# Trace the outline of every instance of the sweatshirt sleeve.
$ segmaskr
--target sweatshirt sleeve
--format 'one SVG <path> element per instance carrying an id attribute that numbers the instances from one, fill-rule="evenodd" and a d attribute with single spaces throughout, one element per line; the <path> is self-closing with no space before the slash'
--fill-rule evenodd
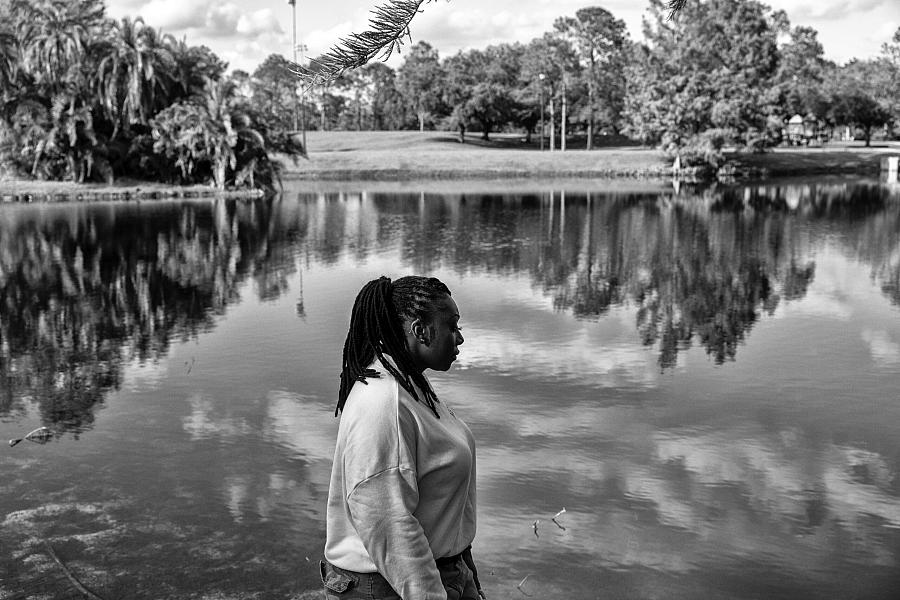
<path id="1" fill-rule="evenodd" d="M 421 526 L 413 514 L 418 501 L 415 472 L 397 467 L 376 474 L 357 485 L 348 498 L 348 504 L 352 519 L 363 544 L 379 571 L 404 600 L 446 600 L 446 594 L 429 545 Z"/>

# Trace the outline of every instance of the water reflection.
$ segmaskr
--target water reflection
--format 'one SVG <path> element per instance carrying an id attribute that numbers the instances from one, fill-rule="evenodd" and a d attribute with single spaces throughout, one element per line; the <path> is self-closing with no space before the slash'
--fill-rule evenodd
<path id="1" fill-rule="evenodd" d="M 45 534 L 78 541 L 82 516 L 57 535 L 41 515 L 94 512 L 105 543 L 83 552 L 119 575 L 119 585 L 155 597 L 174 563 L 188 565 L 170 595 L 258 595 L 263 588 L 282 598 L 318 584 L 303 558 L 321 551 L 324 502 L 336 424 L 332 414 L 340 346 L 350 301 L 362 282 L 381 273 L 435 272 L 448 282 L 463 309 L 468 341 L 454 371 L 434 377 L 435 388 L 465 415 L 479 441 L 479 554 L 487 564 L 485 582 L 495 597 L 517 596 L 516 584 L 529 574 L 526 592 L 544 597 L 596 598 L 598 588 L 611 597 L 884 597 L 897 567 L 900 524 L 896 383 L 900 362 L 897 282 L 900 278 L 900 200 L 882 187 L 862 183 L 694 189 L 673 193 L 534 192 L 521 194 L 300 193 L 270 201 L 0 207 L 0 427 L 12 428 L 34 419 L 75 435 L 93 427 L 89 437 L 56 436 L 43 455 L 9 454 L 9 482 L 0 482 L 0 543 L 17 545 Z M 0 568 L 31 568 L 0 555 Z M 549 520 L 564 505 L 563 530 Z"/>
<path id="2" fill-rule="evenodd" d="M 0 401 L 0 413 L 23 411 L 25 400 L 38 404 L 43 422 L 76 433 L 90 425 L 105 393 L 120 386 L 123 365 L 133 361 L 154 361 L 165 355 L 172 341 L 192 338 L 212 327 L 216 316 L 237 299 L 238 284 L 250 276 L 256 281 L 261 298 L 280 295 L 293 264 L 269 249 L 267 230 L 272 221 L 268 205 L 219 202 L 212 204 L 100 205 L 89 206 L 5 207 L 0 222 L 0 324 L 0 375 L 6 383 Z"/>
<path id="3" fill-rule="evenodd" d="M 528 276 L 533 286 L 552 300 L 553 309 L 596 320 L 618 306 L 637 306 L 636 335 L 642 344 L 655 350 L 661 368 L 676 366 L 679 353 L 698 342 L 716 362 L 731 361 L 756 321 L 782 303 L 803 298 L 816 275 L 816 262 L 809 259 L 811 229 L 834 227 L 834 234 L 870 271 L 873 282 L 896 304 L 900 304 L 900 209 L 885 187 L 858 184 L 709 189 L 666 195 L 649 194 L 549 193 L 533 195 L 324 194 L 272 201 L 41 207 L 5 207 L 0 228 L 0 373 L 5 381 L 0 413 L 22 411 L 25 402 L 37 403 L 44 423 L 77 433 L 90 425 L 106 391 L 119 388 L 123 363 L 154 360 L 165 354 L 173 339 L 188 339 L 213 326 L 216 316 L 237 300 L 239 285 L 250 279 L 260 300 L 279 298 L 298 267 L 295 256 L 327 267 L 346 257 L 359 262 L 395 247 L 411 271 L 431 272 L 443 267 L 462 273 Z M 580 368 L 603 373 L 621 363 L 644 363 L 642 354 L 631 345 Z M 866 338 L 882 361 L 895 361 L 896 348 L 875 331 Z M 490 331 L 478 351 L 490 354 Z"/>

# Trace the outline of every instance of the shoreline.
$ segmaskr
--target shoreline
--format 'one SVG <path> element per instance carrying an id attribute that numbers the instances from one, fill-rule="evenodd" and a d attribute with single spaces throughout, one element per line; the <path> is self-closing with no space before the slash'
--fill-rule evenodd
<path id="1" fill-rule="evenodd" d="M 170 185 L 153 182 L 137 182 L 130 180 L 112 184 L 66 182 L 19 179 L 0 180 L 0 203 L 33 202 L 48 202 L 127 201 L 182 199 L 213 197 L 256 198 L 264 195 L 261 190 L 220 190 L 203 185 L 182 186 Z"/>
<path id="2" fill-rule="evenodd" d="M 640 146 L 610 145 L 590 150 L 573 148 L 565 152 L 540 151 L 533 139 L 530 144 L 512 134 L 498 134 L 490 141 L 472 139 L 461 145 L 451 132 L 330 132 L 310 131 L 308 135 L 310 151 L 307 159 L 292 160 L 277 156 L 284 166 L 282 182 L 307 182 L 315 187 L 354 182 L 389 184 L 413 184 L 418 181 L 434 185 L 459 183 L 572 181 L 584 183 L 602 181 L 639 183 L 654 186 L 676 179 L 686 183 L 699 182 L 688 172 L 673 178 L 672 161 L 661 151 Z M 878 177 L 882 156 L 900 155 L 900 142 L 879 142 L 867 149 L 861 142 L 836 142 L 824 147 L 804 148 L 777 147 L 762 154 L 726 153 L 729 167 L 720 181 L 727 183 L 776 178 L 830 175 Z M 259 198 L 266 194 L 260 190 L 219 190 L 206 185 L 181 186 L 131 180 L 125 180 L 112 184 L 61 182 L 10 179 L 0 181 L 0 202 L 130 201 L 199 198 Z"/>

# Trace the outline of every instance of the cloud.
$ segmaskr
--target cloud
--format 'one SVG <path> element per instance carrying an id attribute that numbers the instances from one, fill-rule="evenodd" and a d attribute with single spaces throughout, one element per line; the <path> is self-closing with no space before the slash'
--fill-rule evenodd
<path id="1" fill-rule="evenodd" d="M 515 11 L 491 9 L 470 9 L 436 6 L 433 10 L 424 12 L 413 25 L 413 36 L 415 40 L 425 40 L 442 49 L 442 54 L 451 54 L 461 49 L 472 48 L 482 48 L 490 44 L 519 41 L 525 43 L 551 29 L 554 19 L 563 14 L 558 6 L 532 11 Z"/>
<path id="2" fill-rule="evenodd" d="M 236 30 L 239 34 L 254 36 L 267 35 L 273 33 L 284 33 L 279 21 L 271 9 L 262 9 L 252 13 L 240 15 L 237 24 Z"/>
<path id="3" fill-rule="evenodd" d="M 237 24 L 241 17 L 240 9 L 232 3 L 220 6 L 212 6 L 208 8 L 205 21 L 200 28 L 203 34 L 214 37 L 225 37 L 230 36 L 237 32 Z"/>
<path id="4" fill-rule="evenodd" d="M 139 14 L 148 24 L 168 32 L 189 32 L 192 37 L 219 39 L 235 36 L 239 39 L 251 38 L 273 34 L 280 35 L 284 33 L 281 23 L 271 8 L 261 8 L 257 10 L 249 10 L 233 3 L 218 4 L 209 0 L 194 2 L 186 2 L 182 0 L 152 0 L 142 8 L 129 2 L 124 5 L 119 4 L 113 12 Z"/>
<path id="5" fill-rule="evenodd" d="M 869 347 L 871 356 L 876 365 L 880 367 L 888 367 L 900 365 L 900 345 L 892 340 L 886 332 L 866 329 L 861 332 L 862 339 Z"/>
<path id="6" fill-rule="evenodd" d="M 828 21 L 835 20 L 845 20 L 848 14 L 856 14 L 869 12 L 877 9 L 890 10 L 894 4 L 894 0 L 827 0 L 815 2 L 788 0 L 773 3 L 775 8 L 781 8 L 787 11 L 794 21 L 824 20 Z"/>
<path id="7" fill-rule="evenodd" d="M 323 54 L 333 46 L 341 39 L 354 31 L 354 26 L 351 21 L 346 20 L 328 29 L 315 30 L 307 34 L 302 42 L 308 46 L 307 56 L 314 57 Z"/>
<path id="8" fill-rule="evenodd" d="M 200 2 L 186 2 L 182 0 L 152 0 L 139 13 L 149 25 L 168 31 L 178 31 L 193 28 L 201 28 L 205 23 L 208 10 L 208 3 Z"/>

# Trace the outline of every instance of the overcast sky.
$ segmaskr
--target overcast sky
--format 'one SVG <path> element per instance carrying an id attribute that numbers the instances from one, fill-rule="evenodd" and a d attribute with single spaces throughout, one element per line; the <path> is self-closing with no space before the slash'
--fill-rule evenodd
<path id="1" fill-rule="evenodd" d="M 142 16 L 145 22 L 193 45 L 206 44 L 233 69 L 253 70 L 269 54 L 280 53 L 291 59 L 292 13 L 288 0 L 107 0 L 108 14 L 113 18 Z M 481 48 L 496 42 L 527 41 L 550 30 L 556 17 L 573 14 L 580 7 L 601 5 L 626 23 L 633 40 L 640 39 L 642 18 L 647 6 L 646 0 L 581 1 L 577 0 L 432 0 L 414 21 L 412 31 L 413 41 L 429 41 L 443 57 L 465 48 Z M 900 0 L 771 0 L 768 6 L 786 11 L 792 24 L 810 26 L 817 30 L 827 57 L 842 64 L 852 58 L 870 58 L 878 55 L 882 44 L 889 41 L 900 24 Z M 343 35 L 364 29 L 372 9 L 384 0 L 297 0 L 297 43 L 308 47 L 301 55 L 314 56 L 323 52 Z M 388 63 L 397 66 L 397 59 Z"/>

